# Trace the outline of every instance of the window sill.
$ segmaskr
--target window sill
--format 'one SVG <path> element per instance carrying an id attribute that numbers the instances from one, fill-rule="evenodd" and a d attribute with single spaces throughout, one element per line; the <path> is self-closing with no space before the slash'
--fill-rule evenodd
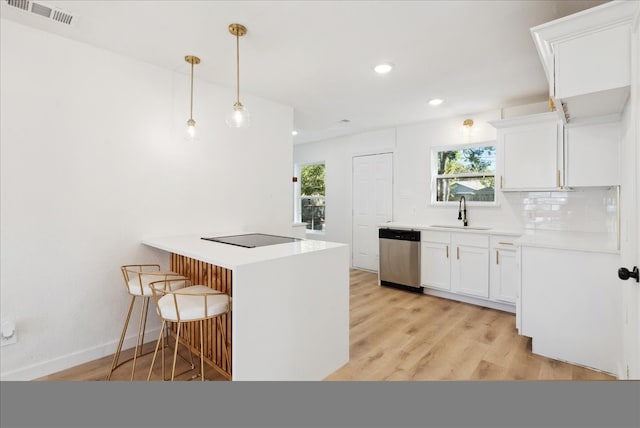
<path id="1" fill-rule="evenodd" d="M 500 207 L 500 203 L 496 201 L 494 202 L 475 202 L 471 201 L 466 203 L 466 207 L 483 208 L 491 208 Z M 458 208 L 460 205 L 459 201 L 451 201 L 449 202 L 431 202 L 430 205 L 432 207 L 443 207 L 441 208 L 450 207 L 454 207 Z"/>
<path id="2" fill-rule="evenodd" d="M 323 236 L 327 233 L 325 231 L 319 230 L 313 230 L 307 229 L 306 232 L 307 235 L 319 236 Z"/>

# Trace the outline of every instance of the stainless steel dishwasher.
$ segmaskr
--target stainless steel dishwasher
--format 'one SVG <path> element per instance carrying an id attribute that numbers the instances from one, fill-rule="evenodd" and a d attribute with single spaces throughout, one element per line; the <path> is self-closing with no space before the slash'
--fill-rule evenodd
<path id="1" fill-rule="evenodd" d="M 387 229 L 379 229 L 379 276 L 381 285 L 391 286 L 413 291 L 422 292 L 422 287 L 420 281 L 420 231 L 409 230 Z"/>

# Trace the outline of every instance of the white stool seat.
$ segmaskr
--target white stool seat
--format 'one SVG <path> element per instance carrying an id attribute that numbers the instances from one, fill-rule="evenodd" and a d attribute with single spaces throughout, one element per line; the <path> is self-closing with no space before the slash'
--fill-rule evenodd
<path id="1" fill-rule="evenodd" d="M 222 337 L 222 347 L 228 364 L 230 364 L 229 350 L 225 332 L 221 323 L 221 317 L 231 311 L 231 297 L 227 294 L 204 285 L 190 285 L 190 281 L 179 277 L 171 277 L 151 282 L 149 287 L 153 294 L 158 314 L 163 321 L 159 336 L 147 379 L 150 380 L 163 331 L 167 328 L 168 322 L 177 324 L 171 380 L 174 380 L 177 352 L 182 323 L 197 322 L 200 339 L 200 377 L 204 382 L 204 320 L 215 319 L 216 329 Z M 173 283 L 186 284 L 186 287 L 175 289 Z"/>
<path id="2" fill-rule="evenodd" d="M 196 285 L 183 288 L 178 292 L 165 295 L 158 300 L 157 305 L 160 316 L 168 321 L 190 321 L 213 317 L 228 311 L 230 300 L 229 296 L 206 286 L 202 285 Z"/>

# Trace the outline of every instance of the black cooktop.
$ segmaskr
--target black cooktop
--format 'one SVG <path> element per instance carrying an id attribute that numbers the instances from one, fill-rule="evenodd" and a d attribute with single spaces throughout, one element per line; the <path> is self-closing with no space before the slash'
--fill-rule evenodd
<path id="1" fill-rule="evenodd" d="M 247 234 L 227 236 L 217 237 L 203 237 L 200 239 L 221 243 L 233 245 L 248 248 L 252 248 L 287 243 L 302 240 L 297 238 L 255 233 L 251 234 Z"/>

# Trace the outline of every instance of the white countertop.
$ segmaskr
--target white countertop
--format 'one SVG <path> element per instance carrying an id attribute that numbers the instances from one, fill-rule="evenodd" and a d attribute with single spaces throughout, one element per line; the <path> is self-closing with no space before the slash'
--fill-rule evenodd
<path id="1" fill-rule="evenodd" d="M 603 233 L 577 232 L 551 231 L 537 231 L 534 233 L 526 233 L 514 241 L 514 245 L 521 246 L 536 247 L 558 249 L 619 254 L 617 237 L 611 234 Z"/>
<path id="2" fill-rule="evenodd" d="M 490 235 L 498 235 L 519 236 L 523 233 L 520 231 L 508 230 L 504 229 L 478 226 L 471 225 L 467 227 L 452 225 L 445 227 L 436 227 L 432 224 L 428 225 L 424 224 L 413 224 L 398 222 L 387 222 L 376 225 L 380 228 L 392 228 L 414 230 L 430 230 L 434 231 L 471 233 Z"/>
<path id="3" fill-rule="evenodd" d="M 524 246 L 593 252 L 614 253 L 619 253 L 617 236 L 609 233 L 571 232 L 566 231 L 532 230 L 519 231 L 496 228 L 487 228 L 475 229 L 471 226 L 467 227 L 451 225 L 450 227 L 435 227 L 431 224 L 414 224 L 397 222 L 378 223 L 378 228 L 393 228 L 410 230 L 433 231 L 443 231 L 457 233 L 473 233 L 477 234 L 511 236 L 518 237 L 513 244 L 517 246 Z"/>
<path id="4" fill-rule="evenodd" d="M 153 237 L 142 239 L 143 244 L 169 252 L 178 254 L 219 266 L 229 269 L 233 269 L 239 266 L 320 251 L 345 246 L 347 244 L 313 240 L 301 240 L 293 242 L 253 248 L 247 248 L 210 241 L 202 240 L 201 237 L 234 235 L 234 233 L 204 233 L 197 235 L 186 235 L 162 237 Z"/>

